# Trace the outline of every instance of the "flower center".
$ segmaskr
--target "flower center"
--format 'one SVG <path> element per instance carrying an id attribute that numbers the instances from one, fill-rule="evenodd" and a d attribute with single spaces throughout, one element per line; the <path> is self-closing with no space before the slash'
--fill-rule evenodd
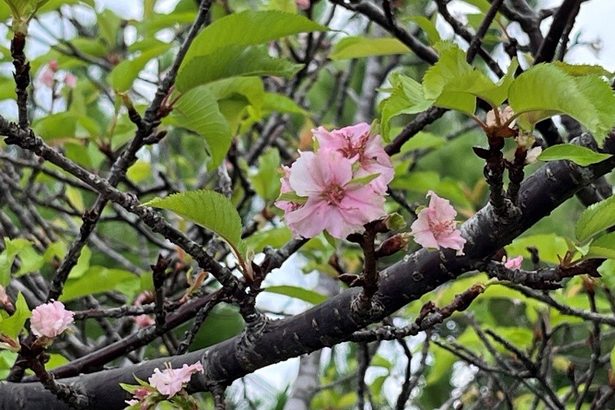
<path id="1" fill-rule="evenodd" d="M 345 195 L 345 190 L 340 185 L 336 184 L 331 184 L 322 192 L 321 196 L 327 201 L 329 205 L 339 205 Z"/>
<path id="2" fill-rule="evenodd" d="M 365 159 L 364 157 L 367 141 L 369 137 L 369 133 L 365 133 L 359 138 L 358 144 L 354 145 L 352 140 L 350 136 L 345 135 L 344 137 L 346 145 L 338 150 L 342 154 L 347 158 L 351 158 L 357 155 L 359 156 L 359 162 L 363 162 Z"/>
<path id="3" fill-rule="evenodd" d="M 451 220 L 442 221 L 434 220 L 430 220 L 429 225 L 430 229 L 436 238 L 437 238 L 443 235 L 447 235 L 454 231 L 455 227 L 455 221 Z"/>

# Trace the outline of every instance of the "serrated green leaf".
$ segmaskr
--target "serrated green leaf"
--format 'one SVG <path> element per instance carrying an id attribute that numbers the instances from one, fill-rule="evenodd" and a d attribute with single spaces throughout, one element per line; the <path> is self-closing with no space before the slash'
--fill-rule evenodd
<path id="1" fill-rule="evenodd" d="M 591 205 L 584 210 L 577 221 L 576 226 L 576 236 L 579 241 L 583 242 L 600 232 L 614 225 L 615 225 L 615 195 L 608 198 L 595 204 Z"/>
<path id="2" fill-rule="evenodd" d="M 586 257 L 589 258 L 602 258 L 615 259 L 615 232 L 611 232 L 604 235 L 591 242 Z"/>
<path id="3" fill-rule="evenodd" d="M 416 23 L 425 33 L 427 37 L 430 44 L 434 44 L 442 40 L 441 39 L 435 23 L 435 17 L 433 21 L 424 16 L 414 16 L 409 19 Z"/>
<path id="4" fill-rule="evenodd" d="M 563 68 L 550 64 L 539 64 L 529 69 L 518 77 L 511 85 L 509 91 L 509 103 L 514 112 L 519 115 L 517 123 L 523 128 L 532 129 L 537 122 L 554 115 L 565 114 L 569 115 L 577 120 L 591 132 L 597 140 L 601 141 L 615 123 L 615 96 L 607 83 L 596 76 L 589 76 L 575 77 L 566 73 Z"/>
<path id="5" fill-rule="evenodd" d="M 390 122 L 393 117 L 404 114 L 415 114 L 423 111 L 431 107 L 433 102 L 425 98 L 421 84 L 409 77 L 399 74 L 393 74 L 390 79 L 392 87 L 391 94 L 388 98 L 382 101 L 380 105 L 381 115 L 381 123 L 383 136 L 386 140 L 390 140 Z"/>
<path id="6" fill-rule="evenodd" d="M 171 121 L 178 126 L 189 129 L 201 135 L 206 141 L 212 158 L 209 168 L 215 168 L 221 163 L 230 148 L 232 137 L 229 125 L 219 109 L 218 103 L 212 94 L 204 87 L 197 87 L 182 95 L 176 103 L 169 119 Z"/>
<path id="7" fill-rule="evenodd" d="M 215 233 L 225 240 L 233 249 L 238 257 L 246 258 L 246 246 L 241 238 L 242 228 L 241 219 L 236 209 L 230 200 L 223 195 L 214 191 L 202 190 L 178 193 L 162 198 L 155 198 L 144 205 L 170 210 L 179 215 L 194 222 L 199 225 L 208 229 Z"/>
<path id="8" fill-rule="evenodd" d="M 3 319 L 0 315 L 0 333 L 16 340 L 22 330 L 26 321 L 31 315 L 31 313 L 24 297 L 22 293 L 19 293 L 15 305 L 15 312 L 12 316 Z"/>
<path id="9" fill-rule="evenodd" d="M 215 21 L 204 29 L 198 34 L 189 50 L 185 59 L 185 64 L 189 64 L 194 57 L 210 54 L 215 50 L 240 45 L 244 46 L 261 44 L 291 35 L 305 32 L 326 31 L 327 28 L 300 15 L 271 10 L 265 11 L 250 11 L 231 14 Z"/>
<path id="10" fill-rule="evenodd" d="M 132 59 L 123 61 L 113 68 L 113 70 L 108 75 L 107 79 L 112 88 L 117 92 L 124 92 L 129 90 L 141 71 L 149 61 L 165 52 L 170 48 L 170 44 L 161 44 L 143 52 L 138 56 Z"/>
<path id="11" fill-rule="evenodd" d="M 539 252 L 540 258 L 543 262 L 558 264 L 559 262 L 558 255 L 563 257 L 568 249 L 567 243 L 565 239 L 554 234 L 539 234 L 535 235 L 525 236 L 514 240 L 513 243 L 505 247 L 508 255 L 517 256 L 522 256 L 526 259 L 530 259 L 531 255 L 527 248 L 528 247 L 536 247 Z"/>
<path id="12" fill-rule="evenodd" d="M 284 59 L 270 57 L 265 46 L 259 46 L 247 47 L 240 45 L 216 49 L 210 54 L 195 57 L 182 66 L 178 74 L 176 84 L 178 91 L 185 92 L 200 85 L 227 78 L 242 76 L 258 76 L 269 75 L 287 77 L 294 75 L 303 66 Z"/>
<path id="13" fill-rule="evenodd" d="M 559 144 L 548 148 L 542 152 L 538 159 L 544 161 L 565 160 L 569 160 L 581 166 L 586 166 L 597 163 L 612 157 L 612 155 L 608 154 L 598 153 L 586 147 L 570 144 Z"/>
<path id="14" fill-rule="evenodd" d="M 479 97 L 495 107 L 504 101 L 517 63 L 514 60 L 509 69 L 509 74 L 502 79 L 498 84 L 494 84 L 489 78 L 466 62 L 465 52 L 456 45 L 448 42 L 441 42 L 434 46 L 439 54 L 439 61 L 427 71 L 423 79 L 423 87 L 425 98 L 433 100 L 435 105 L 440 107 L 458 110 L 468 115 L 473 115 L 476 107 L 476 98 Z"/>
<path id="15" fill-rule="evenodd" d="M 271 92 L 267 92 L 264 96 L 263 105 L 263 110 L 270 112 L 272 111 L 284 113 L 297 114 L 309 116 L 309 112 L 304 109 L 300 106 L 292 99 L 284 95 L 276 93 Z"/>
<path id="16" fill-rule="evenodd" d="M 411 52 L 409 48 L 396 38 L 388 38 L 384 37 L 378 38 L 369 38 L 356 36 L 346 37 L 336 43 L 329 57 L 333 60 L 340 60 L 378 56 L 404 54 Z"/>
<path id="17" fill-rule="evenodd" d="M 89 295 L 112 291 L 120 291 L 132 297 L 140 287 L 140 278 L 131 272 L 119 269 L 110 269 L 100 266 L 90 266 L 87 271 L 77 278 L 73 279 L 71 278 L 67 281 L 60 299 L 62 301 L 68 301 Z M 127 287 L 133 288 L 133 292 L 126 292 Z"/>
<path id="18" fill-rule="evenodd" d="M 29 240 L 22 238 L 18 238 L 14 239 L 4 238 L 4 249 L 0 254 L 0 285 L 7 286 L 9 283 L 11 275 L 11 269 L 14 262 L 15 258 L 19 256 L 21 264 L 20 269 L 14 274 L 18 276 L 36 271 L 42 267 L 44 263 L 44 257 L 37 252 Z"/>
<path id="19" fill-rule="evenodd" d="M 415 150 L 437 148 L 443 146 L 446 142 L 445 138 L 428 132 L 421 131 L 408 140 L 401 148 L 400 153 L 410 152 Z"/>
<path id="20" fill-rule="evenodd" d="M 257 172 L 251 172 L 248 178 L 254 190 L 259 196 L 267 201 L 271 201 L 276 199 L 280 190 L 280 175 L 278 170 L 280 166 L 280 158 L 278 150 L 274 148 L 270 148 L 259 157 Z"/>
<path id="21" fill-rule="evenodd" d="M 282 286 L 270 286 L 263 289 L 264 292 L 273 293 L 287 296 L 307 302 L 312 304 L 317 305 L 327 300 L 327 297 L 317 292 L 308 289 L 292 286 L 280 285 Z"/>
<path id="22" fill-rule="evenodd" d="M 280 193 L 280 194 L 277 198 L 278 201 L 287 201 L 302 204 L 306 203 L 308 198 L 306 197 L 300 196 L 298 195 L 294 192 L 283 192 L 285 193 Z"/>
<path id="23" fill-rule="evenodd" d="M 263 231 L 258 231 L 244 240 L 247 247 L 257 253 L 263 251 L 266 246 L 269 246 L 273 248 L 280 248 L 292 239 L 292 233 L 288 227 L 281 227 Z"/>
<path id="24" fill-rule="evenodd" d="M 611 77 L 613 76 L 613 73 L 607 70 L 603 67 L 599 65 L 581 64 L 571 64 L 560 61 L 555 61 L 551 64 L 553 64 L 557 67 L 562 69 L 570 75 L 575 76 L 585 76 L 589 75 Z"/>

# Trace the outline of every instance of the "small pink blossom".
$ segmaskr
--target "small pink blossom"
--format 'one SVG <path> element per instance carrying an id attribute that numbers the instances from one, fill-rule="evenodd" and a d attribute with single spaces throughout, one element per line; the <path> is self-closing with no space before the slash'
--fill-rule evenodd
<path id="1" fill-rule="evenodd" d="M 307 10 L 310 8 L 311 2 L 310 0 L 295 0 L 295 2 L 298 8 L 302 10 Z"/>
<path id="2" fill-rule="evenodd" d="M 190 365 L 185 364 L 179 369 L 174 369 L 169 366 L 161 372 L 157 367 L 154 371 L 154 374 L 148 379 L 151 386 L 157 389 L 160 393 L 171 397 L 183 389 L 183 386 L 190 381 L 192 375 L 198 372 L 203 373 L 204 369 L 201 363 L 199 362 Z"/>
<path id="3" fill-rule="evenodd" d="M 156 322 L 155 321 L 150 315 L 144 314 L 143 315 L 139 315 L 134 317 L 135 324 L 140 328 L 145 328 L 150 326 L 154 324 Z"/>
<path id="4" fill-rule="evenodd" d="M 369 184 L 379 193 L 385 193 L 388 185 L 394 177 L 394 170 L 389 156 L 384 149 L 382 143 L 382 138 L 378 135 L 371 135 L 371 129 L 369 124 L 365 123 L 360 123 L 355 125 L 342 128 L 338 130 L 327 131 L 324 127 L 320 127 L 312 131 L 319 144 L 320 149 L 339 151 L 345 157 L 359 163 L 359 169 L 355 176 L 359 177 L 374 174 L 380 174 Z"/>
<path id="5" fill-rule="evenodd" d="M 73 317 L 74 313 L 65 309 L 64 304 L 58 301 L 55 301 L 37 306 L 32 312 L 31 321 L 31 328 L 33 333 L 38 337 L 54 338 L 64 332 L 74 320 Z"/>
<path id="6" fill-rule="evenodd" d="M 39 81 L 44 85 L 47 87 L 51 88 L 52 87 L 54 82 L 55 72 L 48 67 L 44 67 L 39 76 Z"/>
<path id="7" fill-rule="evenodd" d="M 75 88 L 77 84 L 77 77 L 74 75 L 70 73 L 66 73 L 64 79 L 64 85 L 70 88 Z"/>
<path id="8" fill-rule="evenodd" d="M 427 195 L 430 197 L 430 202 L 427 208 L 422 209 L 419 213 L 417 219 L 411 226 L 411 232 L 416 242 L 426 248 L 448 248 L 457 250 L 457 255 L 463 255 L 463 248 L 466 241 L 461 235 L 461 232 L 456 227 L 455 217 L 457 213 L 448 200 L 441 198 L 430 190 Z"/>
<path id="9" fill-rule="evenodd" d="M 48 64 L 48 68 L 54 72 L 57 72 L 59 68 L 59 64 L 58 64 L 57 60 L 53 59 L 55 60 L 51 60 Z"/>
<path id="10" fill-rule="evenodd" d="M 374 191 L 371 185 L 350 183 L 353 178 L 353 160 L 345 157 L 337 151 L 329 150 L 320 150 L 316 152 L 302 152 L 300 156 L 290 168 L 288 180 L 291 189 L 299 196 L 307 197 L 307 201 L 303 206 L 285 213 L 286 222 L 296 235 L 308 238 L 313 237 L 325 230 L 335 237 L 341 239 L 355 232 L 360 232 L 364 229 L 363 225 L 386 215 L 384 208 L 384 196 Z"/>
<path id="11" fill-rule="evenodd" d="M 520 269 L 523 261 L 523 257 L 521 256 L 517 256 L 517 257 L 510 259 L 506 260 L 506 258 L 505 257 L 504 265 L 507 269 L 516 270 Z"/>

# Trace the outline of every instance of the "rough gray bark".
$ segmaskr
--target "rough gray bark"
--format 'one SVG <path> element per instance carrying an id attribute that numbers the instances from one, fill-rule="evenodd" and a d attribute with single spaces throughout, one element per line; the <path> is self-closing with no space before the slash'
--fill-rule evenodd
<path id="1" fill-rule="evenodd" d="M 310 403 L 319 385 L 321 350 L 317 350 L 306 356 L 301 356 L 298 374 L 294 382 L 288 399 L 283 410 L 308 410 L 310 407 Z M 332 296 L 336 295 L 340 289 L 338 281 L 323 273 L 319 273 L 319 281 L 316 290 L 323 295 Z"/>
<path id="2" fill-rule="evenodd" d="M 201 391 L 216 383 L 227 384 L 259 368 L 348 340 L 353 332 L 394 312 L 408 303 L 468 270 L 472 260 L 488 257 L 540 220 L 590 182 L 615 167 L 615 160 L 611 159 L 588 168 L 581 168 L 565 161 L 552 162 L 538 170 L 523 183 L 519 195 L 520 216 L 513 221 L 503 220 L 495 216 L 490 206 L 485 207 L 462 225 L 462 232 L 467 241 L 464 257 L 455 257 L 454 252 L 431 252 L 424 249 L 409 255 L 383 272 L 376 297 L 381 307 L 380 312 L 369 317 L 356 315 L 350 307 L 360 289 L 350 289 L 299 315 L 270 323 L 263 334 L 249 345 L 242 348 L 243 355 L 236 355 L 241 338 L 236 337 L 207 349 L 168 359 L 161 358 L 130 367 L 99 372 L 61 381 L 70 383 L 86 392 L 92 399 L 92 409 L 108 410 L 122 408 L 125 395 L 117 383 L 133 383 L 133 375 L 146 379 L 156 367 L 161 367 L 165 361 L 170 361 L 176 366 L 202 359 L 206 373 L 190 385 L 192 391 Z M 41 409 L 52 410 L 68 408 L 38 383 L 18 384 L 4 382 L 0 384 L 0 409 Z"/>

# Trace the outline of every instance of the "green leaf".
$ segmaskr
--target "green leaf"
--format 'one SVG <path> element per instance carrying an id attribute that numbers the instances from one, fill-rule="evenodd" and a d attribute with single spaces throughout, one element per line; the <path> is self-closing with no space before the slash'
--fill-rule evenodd
<path id="1" fill-rule="evenodd" d="M 284 113 L 297 114 L 309 116 L 309 112 L 304 109 L 300 106 L 292 99 L 284 95 L 276 93 L 271 92 L 267 92 L 264 96 L 263 105 L 263 110 L 270 112 L 272 111 Z"/>
<path id="2" fill-rule="evenodd" d="M 9 284 L 11 276 L 11 271 L 15 258 L 19 256 L 21 264 L 20 269 L 14 274 L 17 276 L 36 271 L 42 267 L 44 263 L 44 257 L 37 252 L 29 240 L 22 238 L 18 238 L 14 239 L 4 238 L 4 245 L 5 249 L 0 254 L 0 285 L 5 286 Z"/>
<path id="3" fill-rule="evenodd" d="M 432 101 L 425 98 L 421 84 L 409 77 L 396 73 L 389 78 L 392 86 L 391 95 L 380 103 L 382 133 L 385 139 L 389 141 L 390 122 L 393 117 L 404 114 L 415 114 L 424 111 L 432 106 Z"/>
<path id="4" fill-rule="evenodd" d="M 569 160 L 581 166 L 586 166 L 600 162 L 613 156 L 609 154 L 598 153 L 586 147 L 570 144 L 559 144 L 548 148 L 542 152 L 538 159 L 544 161 Z"/>
<path id="5" fill-rule="evenodd" d="M 297 299 L 299 299 L 312 304 L 317 305 L 327 300 L 327 297 L 317 292 L 299 287 L 282 285 L 280 286 L 270 286 L 263 289 L 263 291 L 287 296 Z"/>
<path id="6" fill-rule="evenodd" d="M 614 225 L 615 225 L 615 195 L 608 198 L 595 204 L 591 205 L 584 210 L 577 221 L 576 226 L 576 236 L 579 241 L 583 242 L 600 232 Z"/>
<path id="7" fill-rule="evenodd" d="M 316 23 L 300 15 L 270 10 L 268 11 L 247 11 L 231 14 L 215 21 L 200 32 L 193 42 L 184 61 L 188 65 L 194 57 L 210 54 L 217 49 L 225 49 L 230 46 L 241 45 L 245 46 L 260 44 L 288 36 L 304 32 L 327 31 L 326 27 Z"/>
<path id="8" fill-rule="evenodd" d="M 428 132 L 421 131 L 408 140 L 401 148 L 400 153 L 410 152 L 416 150 L 438 148 L 444 145 L 446 142 L 445 138 Z"/>
<path id="9" fill-rule="evenodd" d="M 350 37 L 346 37 L 339 41 L 334 47 L 329 57 L 333 60 L 339 60 L 389 55 L 406 54 L 410 52 L 409 48 L 396 38 L 370 38 L 355 36 Z"/>
<path id="10" fill-rule="evenodd" d="M 380 173 L 372 173 L 374 174 L 370 174 L 363 176 L 353 178 L 345 185 L 366 185 L 380 176 Z"/>
<path id="11" fill-rule="evenodd" d="M 33 123 L 33 130 L 45 140 L 50 140 L 68 138 L 74 138 L 76 133 L 77 119 L 73 113 L 69 112 L 61 112 L 59 113 L 51 114 L 37 120 Z"/>
<path id="12" fill-rule="evenodd" d="M 278 150 L 274 148 L 268 148 L 259 158 L 257 171 L 250 173 L 248 178 L 254 190 L 259 196 L 267 201 L 271 201 L 276 199 L 280 191 L 280 174 L 278 170 L 280 166 L 280 158 Z"/>
<path id="13" fill-rule="evenodd" d="M 586 256 L 588 258 L 602 258 L 615 259 L 615 232 L 611 232 L 599 237 L 595 240 L 590 243 L 589 250 Z"/>
<path id="14" fill-rule="evenodd" d="M 214 81 L 231 77 L 244 76 L 256 76 L 269 75 L 287 77 L 294 75 L 303 65 L 294 64 L 287 60 L 278 58 L 270 57 L 265 46 L 247 47 L 240 45 L 216 49 L 210 54 L 193 58 L 181 68 L 177 78 L 176 84 L 178 91 L 185 92 L 199 85 L 206 84 Z"/>
<path id="15" fill-rule="evenodd" d="M 209 168 L 215 168 L 221 163 L 230 148 L 232 137 L 230 128 L 225 118 L 221 113 L 216 100 L 212 94 L 204 87 L 198 87 L 183 94 L 175 105 L 169 120 L 173 121 L 176 125 L 189 129 L 201 135 L 206 141 L 212 158 Z"/>
<path id="16" fill-rule="evenodd" d="M 614 74 L 603 67 L 599 65 L 581 64 L 569 64 L 564 62 L 558 61 L 551 63 L 561 69 L 565 71 L 570 75 L 575 76 L 585 76 L 589 75 L 600 76 L 611 78 Z"/>
<path id="17" fill-rule="evenodd" d="M 416 23 L 425 33 L 427 37 L 430 44 L 434 44 L 440 42 L 441 38 L 437 30 L 434 17 L 433 21 L 424 16 L 414 16 L 409 19 Z"/>
<path id="18" fill-rule="evenodd" d="M 513 243 L 505 247 L 507 254 L 513 257 L 518 256 L 522 256 L 526 259 L 530 259 L 531 255 L 527 248 L 528 247 L 536 247 L 539 252 L 540 258 L 543 262 L 558 264 L 559 262 L 558 255 L 563 256 L 569 248 L 565 238 L 552 234 L 539 234 L 535 235 L 525 236 L 514 240 Z"/>
<path id="19" fill-rule="evenodd" d="M 91 266 L 84 274 L 75 279 L 69 279 L 66 283 L 63 293 L 60 298 L 61 301 L 68 301 L 89 295 L 117 290 L 131 296 L 140 288 L 140 278 L 131 272 L 119 269 L 110 269 L 100 266 Z M 134 291 L 126 292 L 127 286 Z"/>
<path id="20" fill-rule="evenodd" d="M 280 194 L 277 199 L 279 201 L 287 201 L 296 203 L 301 204 L 303 204 L 307 202 L 307 197 L 300 196 L 298 195 L 294 192 L 283 192 L 285 193 L 280 193 Z"/>
<path id="21" fill-rule="evenodd" d="M 512 84 L 509 90 L 509 103 L 514 112 L 518 115 L 518 124 L 522 127 L 530 129 L 538 122 L 553 115 L 566 114 L 574 118 L 589 130 L 600 142 L 615 123 L 615 96 L 607 83 L 597 76 L 589 76 L 575 77 L 568 74 L 563 68 L 550 64 L 539 64 L 529 69 L 518 77 Z"/>
<path id="22" fill-rule="evenodd" d="M 142 52 L 139 56 L 129 60 L 125 60 L 113 68 L 107 79 L 112 88 L 117 92 L 124 92 L 129 90 L 141 71 L 149 61 L 165 52 L 170 48 L 169 44 L 156 45 L 151 49 Z"/>
<path id="23" fill-rule="evenodd" d="M 230 200 L 221 194 L 214 191 L 202 190 L 178 193 L 162 198 L 155 198 L 144 205 L 170 210 L 179 215 L 194 222 L 199 225 L 208 229 L 220 236 L 233 248 L 234 252 L 238 258 L 245 258 L 246 254 L 246 248 L 244 243 L 241 238 L 242 228 L 241 219 L 236 209 Z"/>
<path id="24" fill-rule="evenodd" d="M 246 246 L 250 249 L 257 253 L 263 251 L 266 246 L 269 246 L 273 248 L 280 248 L 292 239 L 292 233 L 288 227 L 281 227 L 263 231 L 258 231 L 252 235 L 245 239 Z"/>
<path id="25" fill-rule="evenodd" d="M 0 333 L 16 340 L 22 330 L 26 321 L 31 315 L 31 313 L 24 297 L 22 293 L 19 293 L 15 304 L 15 312 L 13 315 L 3 319 L 0 314 Z"/>

